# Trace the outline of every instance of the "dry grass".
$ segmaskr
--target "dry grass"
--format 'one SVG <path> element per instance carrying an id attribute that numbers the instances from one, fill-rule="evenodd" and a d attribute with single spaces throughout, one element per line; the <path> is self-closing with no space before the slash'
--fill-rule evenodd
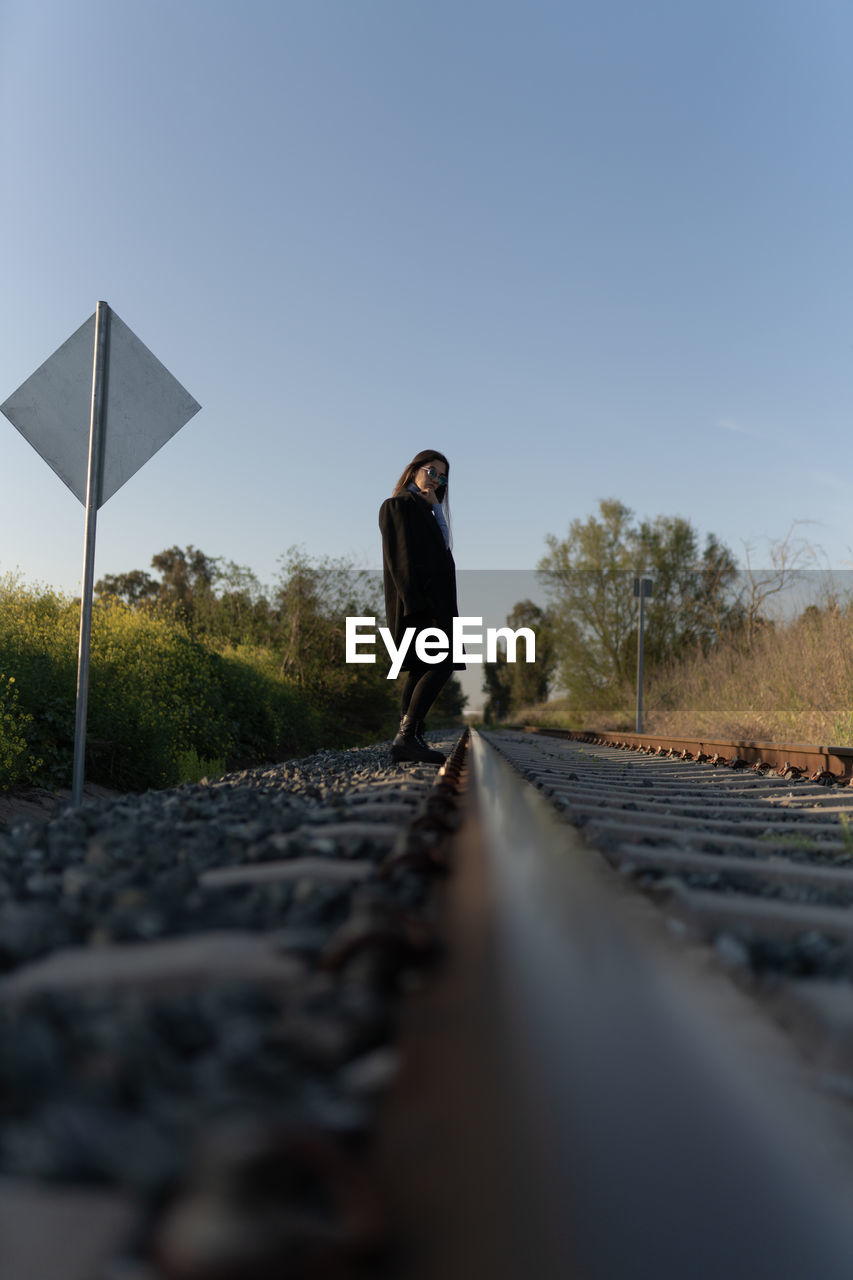
<path id="1" fill-rule="evenodd" d="M 837 746 L 853 745 L 853 611 L 829 610 L 761 631 L 746 654 L 734 643 L 707 656 L 698 654 L 649 680 L 644 696 L 644 731 L 652 733 L 670 732 L 693 737 L 714 736 L 733 740 L 823 744 Z M 632 730 L 636 721 L 633 694 L 625 697 L 623 709 L 611 714 L 574 714 L 565 698 L 522 710 L 516 719 L 556 727 Z"/>

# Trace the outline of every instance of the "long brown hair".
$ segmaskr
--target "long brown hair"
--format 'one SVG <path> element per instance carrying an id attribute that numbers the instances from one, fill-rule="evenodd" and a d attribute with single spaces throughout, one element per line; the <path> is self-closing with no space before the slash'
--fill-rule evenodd
<path id="1" fill-rule="evenodd" d="M 412 460 L 403 472 L 394 488 L 392 496 L 396 497 L 407 491 L 409 485 L 414 479 L 415 475 L 419 469 L 430 462 L 439 461 L 445 464 L 448 480 L 446 485 L 439 487 L 436 495 L 442 507 L 449 532 L 451 528 L 449 500 L 449 477 L 450 465 L 448 459 L 438 450 L 421 450 Z"/>
<path id="2" fill-rule="evenodd" d="M 447 471 L 448 483 L 438 489 L 437 496 L 439 501 L 445 504 L 449 488 L 449 462 L 441 452 L 434 450 L 423 450 L 416 455 L 408 465 L 400 477 L 393 491 L 395 497 L 406 491 L 409 485 L 413 480 L 418 470 L 429 462 L 438 461 L 443 462 Z"/>

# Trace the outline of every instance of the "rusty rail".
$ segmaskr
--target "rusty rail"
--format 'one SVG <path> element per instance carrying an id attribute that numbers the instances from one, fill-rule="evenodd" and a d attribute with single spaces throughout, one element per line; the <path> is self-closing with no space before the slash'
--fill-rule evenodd
<path id="1" fill-rule="evenodd" d="M 733 741 L 716 738 L 697 738 L 663 734 L 637 734 L 614 731 L 577 731 L 530 725 L 522 725 L 525 732 L 655 754 L 677 756 L 683 759 L 734 767 L 772 768 L 783 774 L 806 774 L 813 780 L 848 784 L 853 781 L 853 747 L 799 744 L 779 744 L 757 741 Z"/>

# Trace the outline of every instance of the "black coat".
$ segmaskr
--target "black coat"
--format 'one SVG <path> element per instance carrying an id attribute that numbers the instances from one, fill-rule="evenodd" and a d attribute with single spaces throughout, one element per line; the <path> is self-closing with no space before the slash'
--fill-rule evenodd
<path id="1" fill-rule="evenodd" d="M 406 627 L 438 626 L 443 630 L 452 645 L 452 619 L 458 615 L 455 569 L 452 553 L 445 545 L 441 530 L 426 499 L 407 491 L 385 501 L 380 508 L 379 519 L 383 548 L 383 570 L 387 626 L 399 647 Z M 408 671 L 416 660 L 414 637 L 401 668 Z M 464 669 L 464 663 L 456 663 L 454 669 Z"/>

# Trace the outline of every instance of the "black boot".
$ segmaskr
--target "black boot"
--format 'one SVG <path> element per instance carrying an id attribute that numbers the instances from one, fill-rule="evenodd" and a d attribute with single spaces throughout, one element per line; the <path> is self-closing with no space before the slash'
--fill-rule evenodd
<path id="1" fill-rule="evenodd" d="M 439 752 L 433 751 L 423 742 L 419 742 L 416 735 L 417 722 L 411 717 L 407 715 L 402 718 L 399 731 L 392 743 L 390 752 L 392 762 L 397 763 L 405 762 L 435 764 L 444 764 L 445 757 Z"/>
<path id="2" fill-rule="evenodd" d="M 446 757 L 436 750 L 430 748 L 425 739 L 425 735 L 426 727 L 425 722 L 422 720 L 416 723 L 415 734 L 415 739 L 421 747 L 428 751 L 432 751 L 432 755 L 441 756 L 441 763 L 446 762 Z"/>

